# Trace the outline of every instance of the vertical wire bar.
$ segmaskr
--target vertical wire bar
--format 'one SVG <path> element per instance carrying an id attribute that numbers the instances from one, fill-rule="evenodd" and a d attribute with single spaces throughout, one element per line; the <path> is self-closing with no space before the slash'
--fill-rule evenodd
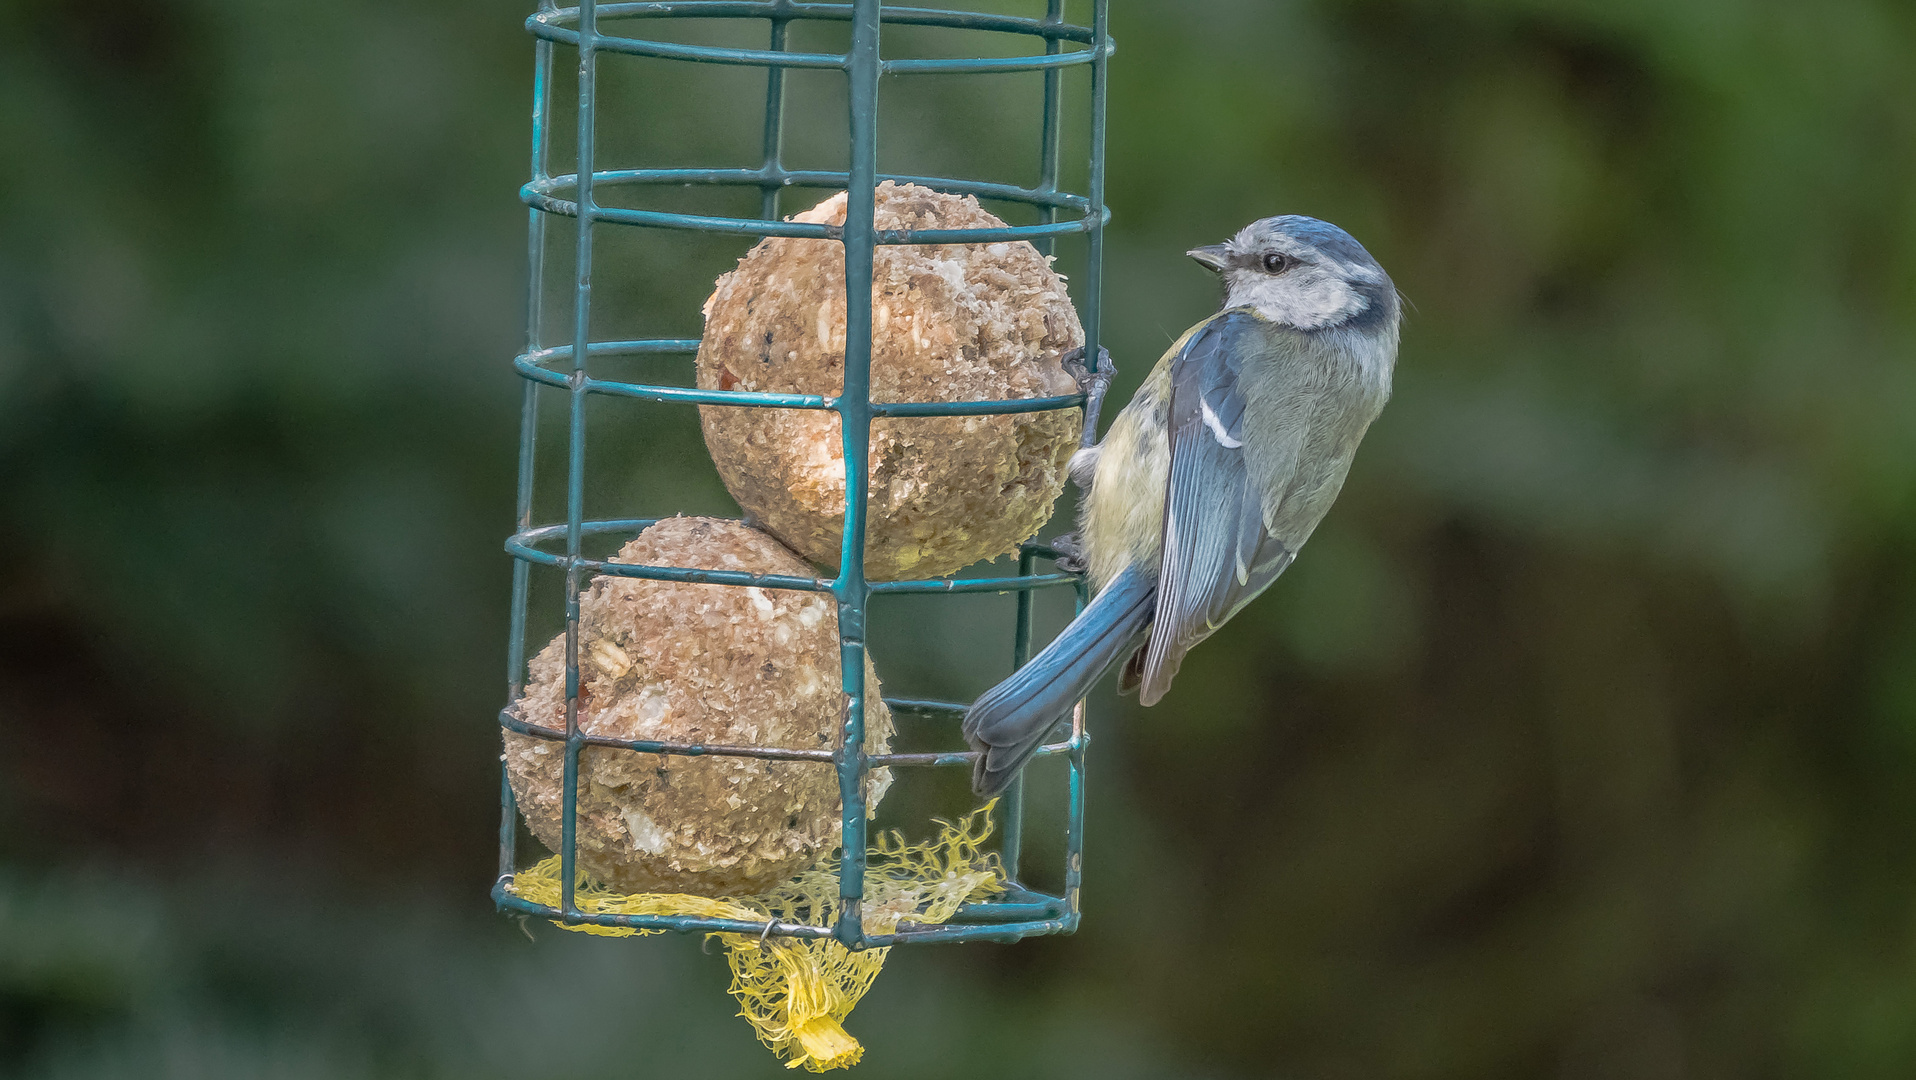
<path id="1" fill-rule="evenodd" d="M 547 214 L 538 208 L 528 208 L 528 296 L 525 338 L 527 352 L 541 349 L 544 312 L 544 272 Z M 518 531 L 531 528 L 535 476 L 534 472 L 540 383 L 526 379 L 522 404 L 516 520 Z M 549 178 L 548 167 L 552 42 L 538 39 L 535 44 L 535 68 L 530 175 L 535 182 Z M 518 700 L 526 677 L 524 632 L 529 585 L 529 563 L 515 558 L 514 571 L 511 639 L 509 643 L 508 674 L 511 700 Z"/>
<path id="2" fill-rule="evenodd" d="M 1062 72 L 1056 68 L 1045 69 L 1038 191 L 1049 193 L 1058 190 L 1060 154 Z M 1022 768 L 1006 788 L 1001 804 L 1002 836 L 1000 854 L 1005 874 L 1012 881 L 1019 880 L 1026 779 Z M 1032 596 L 1028 589 L 1017 593 L 1017 613 L 1014 637 L 1014 668 L 1021 668 L 1030 659 Z M 1062 24 L 1065 0 L 1047 0 L 1046 24 Z M 1027 576 L 1033 572 L 1035 560 L 1031 554 L 1020 552 L 1019 576 Z M 1055 237 L 1043 237 L 1036 243 L 1040 253 L 1051 257 L 1055 252 Z M 1046 55 L 1060 53 L 1063 42 L 1055 37 L 1046 37 Z M 1056 220 L 1056 208 L 1047 206 L 1040 208 L 1040 222 L 1048 224 Z"/>
<path id="3" fill-rule="evenodd" d="M 1007 787 L 1002 797 L 1000 817 L 1002 821 L 1000 855 L 1005 874 L 1012 881 L 1018 881 L 1021 856 L 1025 783 L 1025 772 L 1021 767 Z M 1017 594 L 1017 609 L 1014 633 L 1014 669 L 1021 668 L 1029 661 L 1031 650 L 1033 599 L 1032 590 L 1022 589 Z M 1029 576 L 1034 572 L 1036 556 L 1028 551 L 1021 551 L 1019 558 L 1019 576 Z"/>
<path id="4" fill-rule="evenodd" d="M 1084 791 L 1085 755 L 1089 737 L 1086 727 L 1086 703 L 1081 698 L 1073 709 L 1071 748 L 1067 754 L 1068 778 L 1065 854 L 1064 897 L 1066 904 L 1065 922 L 1068 930 L 1075 931 L 1079 922 L 1084 836 Z M 1081 579 L 1075 585 L 1076 601 L 1074 615 L 1082 613 L 1089 600 L 1089 583 Z"/>
<path id="5" fill-rule="evenodd" d="M 867 850 L 865 810 L 864 679 L 866 648 L 866 610 L 870 594 L 864 571 L 868 475 L 867 464 L 871 420 L 870 381 L 875 195 L 877 168 L 877 101 L 879 72 L 880 0 L 853 0 L 851 48 L 848 54 L 850 150 L 847 213 L 843 234 L 847 307 L 844 383 L 838 405 L 846 473 L 846 492 L 840 572 L 834 587 L 838 602 L 842 685 L 848 707 L 836 759 L 842 802 L 842 851 L 839 912 L 833 935 L 848 948 L 863 948 L 862 900 Z"/>
<path id="6" fill-rule="evenodd" d="M 1104 241 L 1106 127 L 1107 107 L 1107 54 L 1109 47 L 1108 0 L 1093 0 L 1094 17 L 1092 38 L 1090 164 L 1088 182 L 1089 220 L 1091 224 L 1088 240 L 1083 322 L 1086 334 L 1085 362 L 1088 369 L 1095 371 L 1098 365 L 1101 327 L 1101 296 Z"/>
<path id="7" fill-rule="evenodd" d="M 1101 330 L 1101 296 L 1104 244 L 1105 174 L 1109 33 L 1109 0 L 1093 0 L 1091 95 L 1090 167 L 1088 179 L 1089 214 L 1092 227 L 1088 237 L 1084 323 L 1086 334 L 1086 366 L 1095 371 L 1098 362 Z M 1081 917 L 1080 901 L 1085 827 L 1085 762 L 1089 736 L 1086 726 L 1086 706 L 1082 698 L 1073 710 L 1073 735 L 1069 752 L 1065 868 L 1066 928 L 1075 932 Z M 1089 599 L 1088 583 L 1081 579 L 1076 585 L 1076 610 L 1081 614 Z"/>
<path id="8" fill-rule="evenodd" d="M 503 879 L 514 874 L 516 870 L 516 798 L 511 788 L 509 771 L 505 768 L 502 754 L 501 769 L 501 818 L 499 830 L 499 854 L 498 879 Z"/>
<path id="9" fill-rule="evenodd" d="M 540 384 L 524 379 L 515 526 L 522 532 L 531 527 Z M 530 563 L 515 557 L 513 565 L 508 666 L 509 703 L 518 701 L 523 692 L 526 672 L 525 632 L 529 594 Z M 528 352 L 540 349 L 542 337 L 546 214 L 537 208 L 528 208 L 528 290 L 526 346 Z M 530 171 L 533 181 L 547 179 L 548 134 L 552 44 L 543 40 L 535 41 L 535 68 Z M 514 872 L 516 860 L 516 799 L 508 782 L 502 782 L 502 818 L 500 836 L 499 875 L 503 877 Z"/>
<path id="10" fill-rule="evenodd" d="M 563 914 L 575 917 L 576 807 L 581 737 L 578 725 L 580 584 L 583 511 L 586 364 L 589 344 L 593 223 L 597 209 L 593 198 L 594 126 L 598 29 L 596 19 L 596 0 L 580 0 L 578 42 L 577 222 L 578 226 L 568 453 L 566 600 L 566 741 L 563 777 L 561 865 Z"/>
<path id="11" fill-rule="evenodd" d="M 1062 71 L 1054 67 L 1044 71 L 1044 94 L 1040 178 L 1037 190 L 1046 193 L 1056 192 L 1059 180 Z M 1062 24 L 1065 0 L 1048 0 L 1046 25 Z M 1040 253 L 1048 256 L 1054 254 L 1056 237 L 1039 238 L 1036 244 Z M 1062 50 L 1062 41 L 1058 38 L 1049 36 L 1046 40 L 1046 55 L 1056 55 Z M 1045 206 L 1040 209 L 1040 223 L 1049 224 L 1056 220 L 1056 207 Z"/>
<path id="12" fill-rule="evenodd" d="M 782 146 L 784 111 L 784 67 L 767 66 L 766 100 L 763 139 L 762 170 L 767 178 L 761 185 L 761 219 L 777 221 L 783 183 Z M 790 0 L 777 0 L 770 21 L 770 35 L 769 48 L 773 51 L 786 52 L 790 16 L 782 13 L 789 11 Z"/>

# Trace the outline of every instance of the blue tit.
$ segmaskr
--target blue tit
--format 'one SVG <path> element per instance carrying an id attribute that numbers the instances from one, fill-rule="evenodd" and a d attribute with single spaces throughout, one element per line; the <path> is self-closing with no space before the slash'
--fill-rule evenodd
<path id="1" fill-rule="evenodd" d="M 1399 337 L 1400 299 L 1389 277 L 1367 251 L 1343 229 L 1310 217 L 1287 215 L 1256 221 L 1227 241 L 1187 253 L 1221 276 L 1225 294 L 1221 311 L 1188 330 L 1164 355 L 1098 445 L 1082 448 L 1072 461 L 1072 475 L 1084 492 L 1076 538 L 1061 538 L 1060 551 L 1090 578 L 1096 597 L 1049 647 L 970 706 L 962 727 L 977 756 L 972 785 L 981 796 L 1003 790 L 1053 727 L 1114 663 L 1128 654 L 1118 686 L 1150 706 L 1165 696 L 1185 654 L 1271 585 L 1296 555 L 1338 495 L 1360 441 L 1389 396 Z"/>

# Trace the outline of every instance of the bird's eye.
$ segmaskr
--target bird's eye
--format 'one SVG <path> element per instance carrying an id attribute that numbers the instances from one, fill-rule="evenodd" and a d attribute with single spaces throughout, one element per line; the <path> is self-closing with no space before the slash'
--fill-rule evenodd
<path id="1" fill-rule="evenodd" d="M 1262 265 L 1266 271 L 1273 274 L 1282 272 L 1290 265 L 1290 261 L 1286 256 L 1276 253 L 1270 253 L 1263 256 Z"/>

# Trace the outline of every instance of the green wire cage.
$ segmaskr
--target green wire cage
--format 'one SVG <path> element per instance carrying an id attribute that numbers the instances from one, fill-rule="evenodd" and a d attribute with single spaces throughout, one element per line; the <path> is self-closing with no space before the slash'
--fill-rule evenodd
<path id="1" fill-rule="evenodd" d="M 870 393 L 873 261 L 877 245 L 1033 243 L 1048 256 L 1057 237 L 1083 236 L 1086 258 L 1073 290 L 1085 330 L 1085 356 L 1097 358 L 1103 226 L 1108 219 L 1103 186 L 1108 0 L 1091 0 L 1089 26 L 1066 22 L 1064 0 L 1048 0 L 1042 17 L 888 6 L 876 0 L 830 3 L 766 0 L 582 3 L 575 9 L 544 5 L 525 24 L 536 40 L 531 176 L 521 193 L 529 212 L 529 296 L 526 350 L 514 360 L 524 385 L 516 528 L 506 545 L 514 559 L 509 652 L 509 701 L 518 701 L 527 680 L 527 622 L 532 568 L 551 568 L 564 575 L 566 708 L 564 730 L 527 723 L 509 705 L 499 716 L 505 730 L 563 745 L 559 903 L 537 904 L 512 892 L 518 830 L 513 788 L 503 783 L 497 906 L 506 913 L 551 918 L 567 925 L 835 939 L 853 950 L 920 941 L 1014 941 L 1029 935 L 1073 932 L 1079 922 L 1086 732 L 1081 702 L 1066 737 L 1042 750 L 1067 761 L 1062 889 L 1056 896 L 1018 886 L 1023 814 L 1022 780 L 1011 787 L 999 811 L 1001 864 L 1013 885 L 993 900 L 965 905 L 948 923 L 868 934 L 861 916 L 867 852 L 866 774 L 875 767 L 970 767 L 972 751 L 868 754 L 864 730 L 867 609 L 877 594 L 1016 593 L 1013 657 L 1020 666 L 1030 657 L 1034 589 L 1073 588 L 1082 607 L 1086 587 L 1078 574 L 1036 572 L 1055 553 L 1036 543 L 1021 548 L 1016 576 L 870 582 L 865 577 L 868 442 L 874 418 L 995 415 L 1079 407 L 1083 395 L 963 402 L 873 402 Z M 580 751 L 590 745 L 661 755 L 712 755 L 827 763 L 836 770 L 841 801 L 840 906 L 831 926 L 676 915 L 622 915 L 580 910 L 574 895 Z M 829 593 L 837 606 L 841 685 L 847 702 L 836 750 L 612 739 L 581 732 L 578 714 L 581 587 L 594 575 Z M 584 513 L 586 402 L 594 394 L 633 402 L 833 411 L 839 416 L 847 481 L 839 574 L 814 578 L 632 564 L 586 557 L 584 540 L 631 537 L 658 519 L 588 520 Z M 594 232 L 596 225 L 693 232 L 728 238 L 794 237 L 842 244 L 847 295 L 843 391 L 835 396 L 709 390 L 606 379 L 594 373 L 605 358 L 694 355 L 697 339 L 591 340 Z M 764 68 L 763 155 L 752 167 L 605 169 L 594 158 L 601 62 L 729 65 Z M 878 172 L 880 92 L 886 76 L 973 75 L 1040 71 L 1044 84 L 1036 183 L 1028 187 L 956 177 L 891 175 Z M 796 170 L 784 164 L 787 69 L 841 71 L 847 79 L 849 158 L 843 171 Z M 885 179 L 1027 207 L 1035 222 L 992 228 L 885 230 L 875 228 L 875 189 Z M 759 191 L 758 217 L 723 217 L 601 205 L 594 194 L 613 187 L 659 188 L 711 184 Z M 1043 52 L 955 58 L 886 58 L 880 32 L 890 24 L 1018 36 Z M 563 395 L 567 408 L 565 520 L 535 522 L 533 493 L 542 396 Z M 576 240 L 570 341 L 554 344 L 541 340 L 549 231 L 571 218 Z M 1089 67 L 1088 184 L 1083 194 L 1060 189 L 1064 70 Z M 654 40 L 624 32 L 674 18 L 760 21 L 769 47 L 745 49 Z M 553 175 L 549 147 L 559 58 L 577 58 L 576 171 Z M 781 220 L 780 194 L 789 187 L 844 189 L 849 200 L 844 226 Z M 841 54 L 788 49 L 792 25 L 806 21 L 849 23 L 849 48 Z M 963 703 L 887 698 L 892 709 L 948 720 L 954 743 Z"/>

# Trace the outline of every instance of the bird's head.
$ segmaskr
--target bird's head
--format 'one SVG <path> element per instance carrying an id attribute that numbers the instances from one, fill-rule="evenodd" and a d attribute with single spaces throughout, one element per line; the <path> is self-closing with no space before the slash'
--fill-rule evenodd
<path id="1" fill-rule="evenodd" d="M 1397 291 L 1382 268 L 1361 244 L 1337 226 L 1304 215 L 1286 215 L 1257 220 L 1223 243 L 1193 249 L 1187 254 L 1220 275 L 1226 291 L 1224 308 L 1250 307 L 1274 322 L 1308 331 L 1340 327 L 1395 326 L 1398 313 Z"/>

